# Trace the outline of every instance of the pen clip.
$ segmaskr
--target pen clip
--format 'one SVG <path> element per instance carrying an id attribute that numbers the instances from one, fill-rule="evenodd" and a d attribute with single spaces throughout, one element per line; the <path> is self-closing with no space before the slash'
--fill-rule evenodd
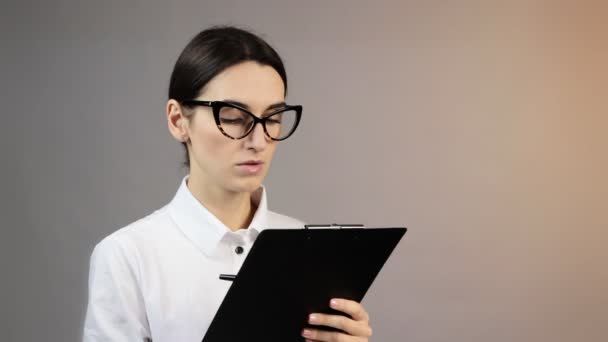
<path id="1" fill-rule="evenodd" d="M 236 279 L 236 275 L 224 274 L 220 274 L 219 277 L 219 279 L 229 281 L 234 281 Z"/>

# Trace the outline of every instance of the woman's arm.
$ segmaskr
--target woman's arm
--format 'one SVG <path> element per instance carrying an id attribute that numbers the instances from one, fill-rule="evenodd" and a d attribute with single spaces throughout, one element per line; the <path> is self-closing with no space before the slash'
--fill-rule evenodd
<path id="1" fill-rule="evenodd" d="M 83 340 L 87 342 L 100 341 L 145 341 L 152 338 L 146 316 L 144 303 L 139 284 L 137 265 L 133 257 L 128 257 L 135 255 L 133 250 L 129 250 L 122 245 L 120 240 L 112 235 L 97 244 L 92 254 L 90 266 L 88 304 L 84 327 L 84 335 Z"/>

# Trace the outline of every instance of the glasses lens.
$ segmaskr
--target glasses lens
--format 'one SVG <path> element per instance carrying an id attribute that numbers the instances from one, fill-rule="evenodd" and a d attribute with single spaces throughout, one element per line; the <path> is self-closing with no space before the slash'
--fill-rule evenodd
<path id="1" fill-rule="evenodd" d="M 269 135 L 274 139 L 280 140 L 285 138 L 292 134 L 295 128 L 297 120 L 297 114 L 296 110 L 285 110 L 285 111 L 269 116 L 266 120 L 266 128 Z"/>
<path id="2" fill-rule="evenodd" d="M 223 131 L 228 135 L 236 139 L 241 138 L 248 133 L 252 126 L 254 122 L 252 117 L 247 113 L 237 108 L 229 107 L 226 106 L 221 108 L 219 113 L 220 125 Z"/>

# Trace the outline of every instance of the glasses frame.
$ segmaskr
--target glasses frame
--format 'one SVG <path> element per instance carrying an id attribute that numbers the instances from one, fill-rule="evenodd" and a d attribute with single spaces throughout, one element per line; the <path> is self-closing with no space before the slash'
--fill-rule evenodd
<path id="1" fill-rule="evenodd" d="M 258 123 L 262 124 L 265 135 L 270 139 L 274 141 L 281 141 L 290 137 L 295 131 L 299 124 L 301 117 L 303 107 L 300 105 L 287 105 L 261 118 L 252 113 L 248 110 L 238 105 L 229 102 L 219 101 L 184 100 L 180 102 L 187 106 L 203 106 L 212 108 L 213 115 L 216 125 L 223 135 L 234 140 L 239 140 L 248 136 L 255 128 Z M 238 109 L 250 115 L 253 119 L 254 123 L 248 131 L 240 137 L 234 137 L 225 132 L 221 125 L 220 118 L 220 110 L 225 107 L 229 107 Z M 266 127 L 266 123 L 269 118 L 277 114 L 284 112 L 289 110 L 294 110 L 296 113 L 296 120 L 294 125 L 290 132 L 283 138 L 274 138 L 270 136 Z"/>

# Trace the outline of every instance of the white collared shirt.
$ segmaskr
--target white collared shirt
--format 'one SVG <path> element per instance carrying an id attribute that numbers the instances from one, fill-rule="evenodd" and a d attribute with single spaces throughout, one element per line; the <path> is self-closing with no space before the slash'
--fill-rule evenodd
<path id="1" fill-rule="evenodd" d="M 89 296 L 84 328 L 84 341 L 108 341 L 201 342 L 231 283 L 218 278 L 220 274 L 237 274 L 255 239 L 262 230 L 269 228 L 303 228 L 303 222 L 268 210 L 265 190 L 262 186 L 252 196 L 257 209 L 249 227 L 233 232 L 199 202 L 188 189 L 185 176 L 172 202 L 151 214 L 113 233 L 96 245 L 91 257 L 89 280 Z M 235 249 L 240 246 L 244 249 L 239 255 Z"/>

